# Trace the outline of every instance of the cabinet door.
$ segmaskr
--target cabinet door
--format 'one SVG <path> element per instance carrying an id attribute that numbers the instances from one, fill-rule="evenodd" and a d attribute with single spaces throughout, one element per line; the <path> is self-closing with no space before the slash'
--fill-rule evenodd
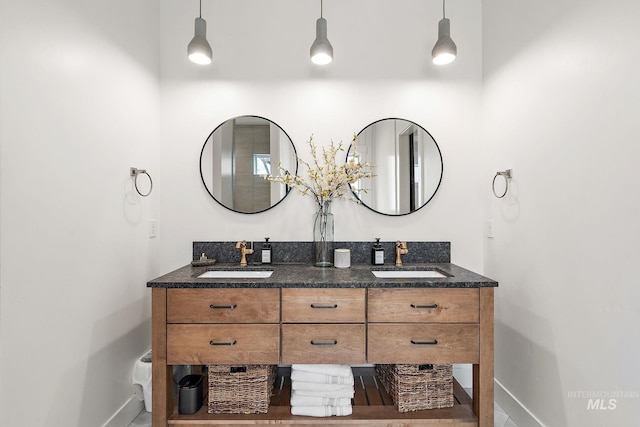
<path id="1" fill-rule="evenodd" d="M 341 323 L 358 322 L 363 323 L 365 319 L 365 289 L 327 289 L 323 288 L 305 289 L 295 289 L 282 289 L 282 321 L 290 323 Z"/>
<path id="2" fill-rule="evenodd" d="M 280 289 L 260 289 L 238 288 L 236 289 L 169 289 L 167 293 L 167 323 L 278 323 L 280 315 Z"/>
<path id="3" fill-rule="evenodd" d="M 282 324 L 282 363 L 303 363 L 322 364 L 365 363 L 365 324 Z"/>
<path id="4" fill-rule="evenodd" d="M 280 346 L 279 333 L 279 324 L 238 324 L 234 325 L 188 324 L 169 324 L 167 328 L 167 364 L 279 364 L 279 350 Z"/>
<path id="5" fill-rule="evenodd" d="M 368 322 L 422 322 L 445 323 L 477 323 L 479 319 L 479 296 L 478 289 L 368 289 Z"/>
<path id="6" fill-rule="evenodd" d="M 405 324 L 401 323 L 389 324 L 376 324 L 368 323 L 368 362 L 386 364 L 394 363 L 407 364 L 442 363 L 479 363 L 479 326 L 474 324 Z"/>

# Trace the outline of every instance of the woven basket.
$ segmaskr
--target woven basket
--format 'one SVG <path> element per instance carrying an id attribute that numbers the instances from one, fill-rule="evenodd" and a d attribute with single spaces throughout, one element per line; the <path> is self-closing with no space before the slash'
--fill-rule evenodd
<path id="1" fill-rule="evenodd" d="M 452 407 L 454 403 L 453 392 L 453 382 L 452 365 L 448 364 L 418 365 L 397 364 L 395 365 L 376 365 L 376 372 L 386 391 L 390 394 L 397 409 L 401 412 L 406 412 L 427 409 L 434 409 Z"/>
<path id="2" fill-rule="evenodd" d="M 238 414 L 267 413 L 276 375 L 276 365 L 208 365 L 209 388 L 208 399 L 208 413 L 215 414 Z"/>

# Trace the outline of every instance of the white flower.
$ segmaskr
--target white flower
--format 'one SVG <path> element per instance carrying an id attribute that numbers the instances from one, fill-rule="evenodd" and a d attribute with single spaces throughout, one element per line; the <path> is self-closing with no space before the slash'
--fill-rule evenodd
<path id="1" fill-rule="evenodd" d="M 330 202 L 334 199 L 344 197 L 344 191 L 350 184 L 354 184 L 360 179 L 373 177 L 374 165 L 360 163 L 356 141 L 357 137 L 355 134 L 352 141 L 352 148 L 353 154 L 349 156 L 347 163 L 341 164 L 336 164 L 336 153 L 345 151 L 341 143 L 336 147 L 333 142 L 327 147 L 322 147 L 322 156 L 323 164 L 319 161 L 317 149 L 311 136 L 308 142 L 313 160 L 310 164 L 298 156 L 298 162 L 307 168 L 307 181 L 300 175 L 292 175 L 278 164 L 279 174 L 266 176 L 269 181 L 282 183 L 296 189 L 303 194 L 309 194 L 313 196 L 321 208 L 325 202 Z M 364 189 L 353 189 L 357 193 L 367 191 Z M 358 198 L 351 197 L 356 202 L 360 202 Z"/>

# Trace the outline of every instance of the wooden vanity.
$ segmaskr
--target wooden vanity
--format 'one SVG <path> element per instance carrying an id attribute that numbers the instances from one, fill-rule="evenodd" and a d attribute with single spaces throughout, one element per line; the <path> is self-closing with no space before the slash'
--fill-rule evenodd
<path id="1" fill-rule="evenodd" d="M 493 427 L 494 319 L 494 289 L 496 282 L 451 264 L 438 264 L 427 268 L 437 268 L 451 275 L 445 279 L 377 279 L 370 274 L 371 266 L 355 266 L 344 271 L 303 266 L 276 266 L 270 279 L 247 279 L 203 280 L 196 277 L 205 269 L 188 266 L 148 283 L 152 289 L 153 409 L 153 427 L 231 425 L 394 426 L 443 425 Z M 279 380 L 267 414 L 237 415 L 208 415 L 206 401 L 198 414 L 178 415 L 171 365 L 243 364 L 290 364 L 294 363 L 341 363 L 345 364 L 410 363 L 457 363 L 473 365 L 473 395 L 471 399 L 456 382 L 454 407 L 405 413 L 398 412 L 384 391 L 377 388 L 366 368 L 359 370 L 352 416 L 317 418 L 290 415 L 286 378 Z"/>

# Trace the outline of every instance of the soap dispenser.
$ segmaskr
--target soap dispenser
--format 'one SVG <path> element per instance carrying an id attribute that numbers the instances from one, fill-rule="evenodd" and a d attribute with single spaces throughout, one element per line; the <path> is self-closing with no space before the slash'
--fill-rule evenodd
<path id="1" fill-rule="evenodd" d="M 376 241 L 372 248 L 371 257 L 371 261 L 373 265 L 383 265 L 384 263 L 384 250 L 380 242 L 380 238 L 376 238 Z"/>
<path id="2" fill-rule="evenodd" d="M 267 237 L 264 242 L 262 247 L 261 254 L 261 260 L 262 264 L 271 264 L 272 262 L 272 248 L 270 243 L 269 242 L 269 238 Z"/>

